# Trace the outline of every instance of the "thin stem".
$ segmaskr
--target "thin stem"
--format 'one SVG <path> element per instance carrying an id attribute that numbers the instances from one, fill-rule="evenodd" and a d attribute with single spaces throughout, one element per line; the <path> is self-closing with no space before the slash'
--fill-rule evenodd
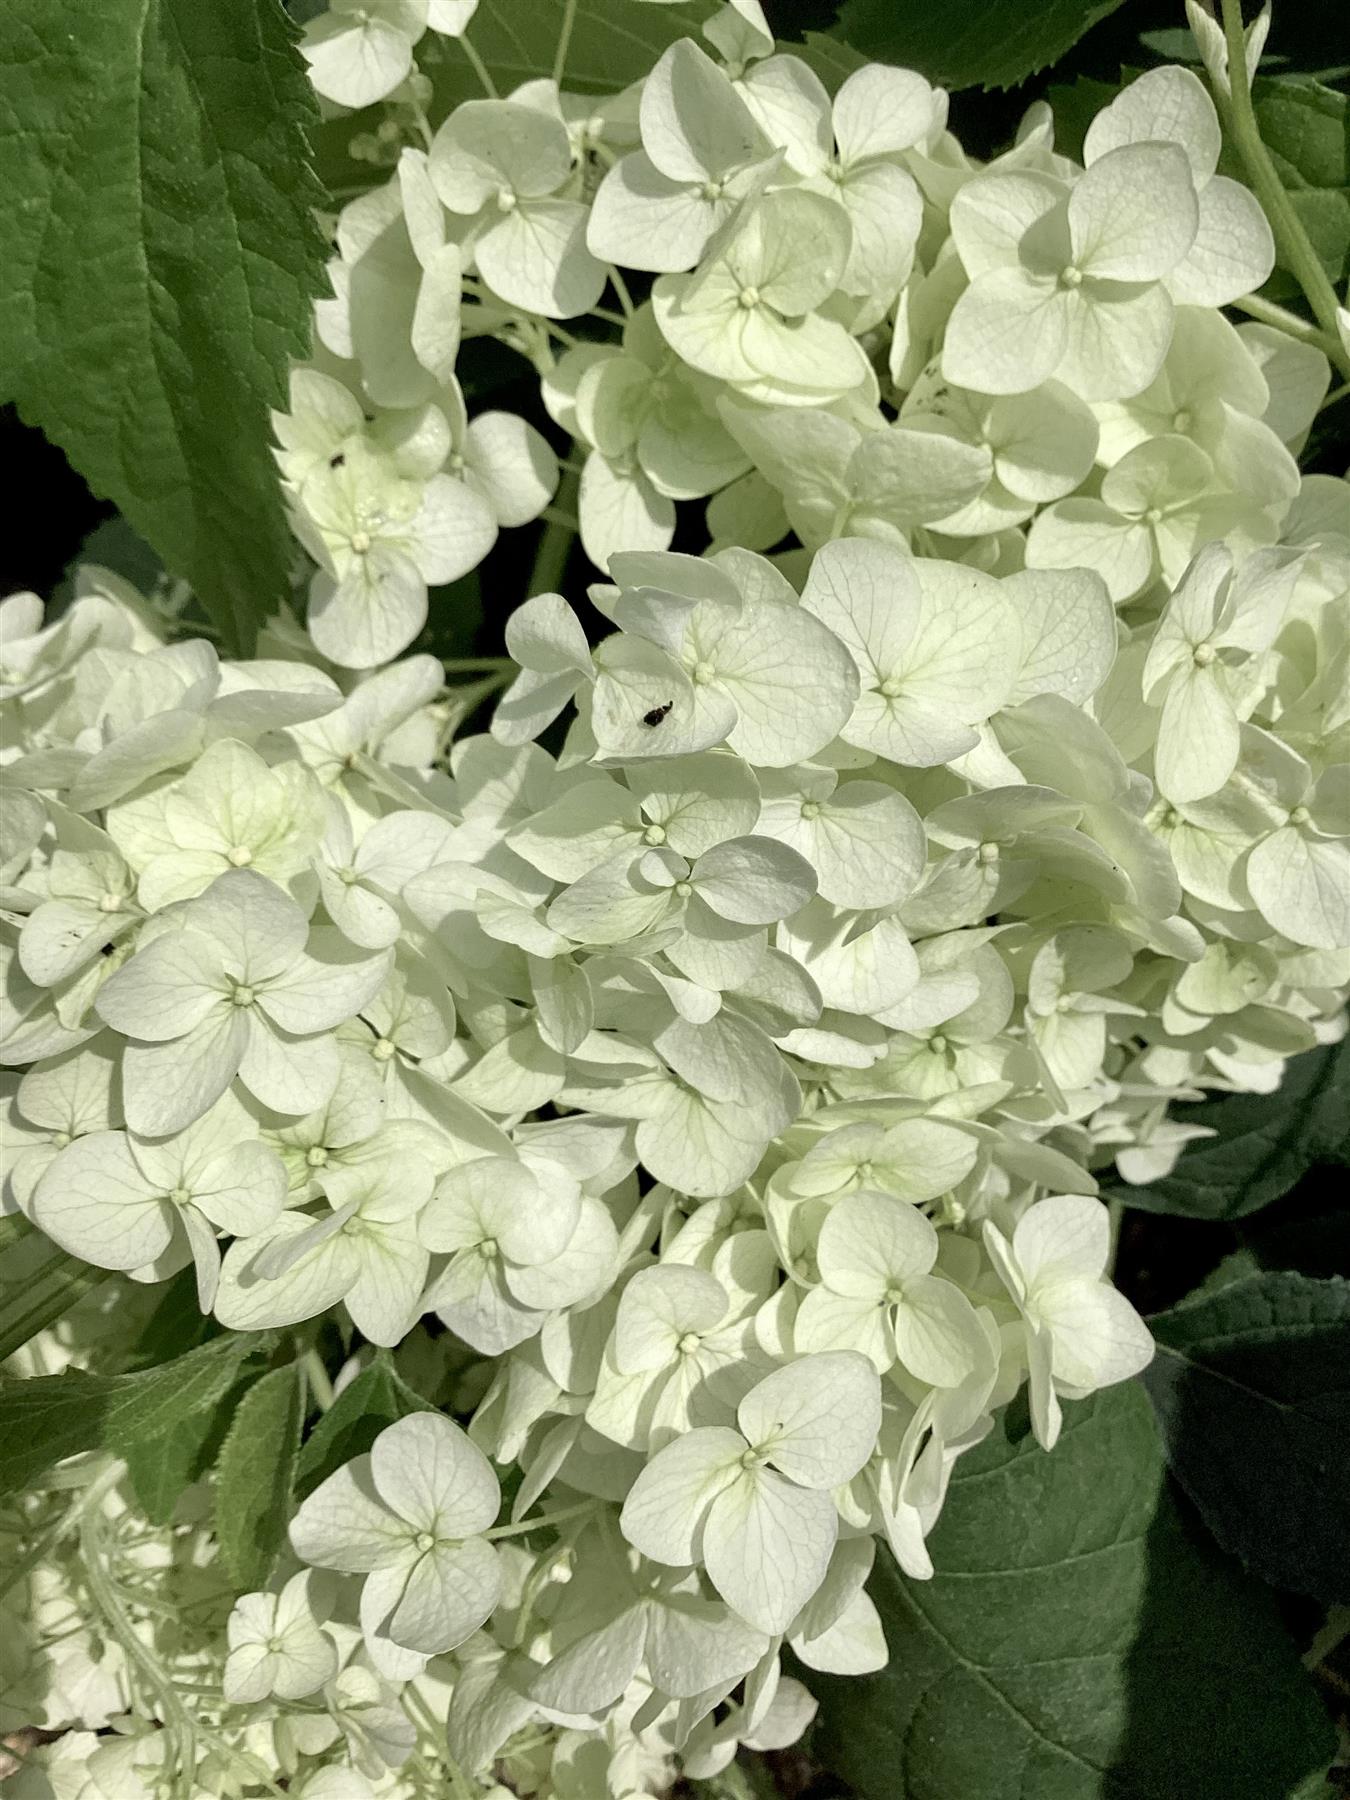
<path id="1" fill-rule="evenodd" d="M 624 314 L 605 307 L 596 306 L 590 309 L 590 316 L 594 317 L 621 328 L 625 327 L 628 321 Z"/>
<path id="2" fill-rule="evenodd" d="M 196 1765 L 196 1733 L 194 1721 L 177 1696 L 171 1678 L 139 1636 L 124 1609 L 108 1568 L 107 1548 L 101 1520 L 96 1516 L 84 1518 L 81 1529 L 82 1564 L 91 1595 L 127 1661 L 135 1667 L 161 1711 L 160 1716 L 169 1731 L 170 1746 L 176 1754 L 177 1772 L 172 1791 L 186 1793 L 192 1786 Z"/>
<path id="3" fill-rule="evenodd" d="M 126 1465 L 119 1460 L 114 1460 L 89 1483 L 55 1523 L 32 1546 L 22 1560 L 8 1568 L 0 1582 L 0 1598 L 6 1594 L 40 1564 L 66 1535 L 78 1526 L 85 1513 L 115 1487 L 126 1471 Z"/>
<path id="4" fill-rule="evenodd" d="M 413 100 L 407 103 L 417 130 L 426 151 L 430 152 L 433 142 L 433 134 L 425 111 L 417 101 Z"/>
<path id="5" fill-rule="evenodd" d="M 1350 375 L 1350 358 L 1340 346 L 1337 326 L 1338 298 L 1263 143 L 1252 100 L 1240 0 L 1221 0 L 1222 20 L 1228 53 L 1228 72 L 1231 98 L 1230 121 L 1232 135 L 1245 165 L 1253 189 L 1266 213 L 1284 264 L 1297 278 L 1312 310 L 1328 337 L 1327 353 L 1345 375 Z"/>
<path id="6" fill-rule="evenodd" d="M 550 1527 L 594 1510 L 601 1503 L 592 1498 L 549 1514 L 544 1514 L 513 1524 L 491 1528 L 482 1534 L 486 1539 L 493 1540 L 515 1536 Z"/>
<path id="7" fill-rule="evenodd" d="M 553 506 L 549 506 L 544 508 L 540 516 L 549 524 L 557 524 L 565 528 L 571 533 L 575 533 L 578 528 L 578 520 L 575 514 Z"/>
<path id="8" fill-rule="evenodd" d="M 454 704 L 455 711 L 451 731 L 451 735 L 478 706 L 500 689 L 508 685 L 515 672 L 515 664 L 504 667 L 496 673 L 483 677 L 479 681 L 461 686 L 450 687 L 446 691 L 446 698 Z"/>
<path id="9" fill-rule="evenodd" d="M 442 658 L 443 665 L 448 673 L 464 673 L 482 671 L 498 672 L 503 671 L 514 671 L 516 666 L 511 659 L 495 657 Z"/>
<path id="10" fill-rule="evenodd" d="M 1324 411 L 1336 404 L 1350 395 L 1350 381 L 1331 391 L 1323 401 L 1318 411 Z"/>
<path id="11" fill-rule="evenodd" d="M 1108 1203 L 1109 1245 L 1107 1271 L 1114 1271 L 1118 1251 L 1120 1234 L 1124 1212 L 1124 1204 L 1119 1198 L 1112 1198 Z"/>
<path id="12" fill-rule="evenodd" d="M 579 483 L 576 475 L 569 472 L 564 475 L 556 497 L 560 505 L 550 509 L 537 549 L 527 588 L 527 596 L 557 591 L 577 533 L 576 522 L 570 511 L 577 506 Z"/>
<path id="13" fill-rule="evenodd" d="M 561 26 L 553 63 L 552 76 L 555 85 L 561 86 L 577 10 L 577 0 L 566 0 L 563 20 Z"/>
<path id="14" fill-rule="evenodd" d="M 616 266 L 610 265 L 607 271 L 609 280 L 619 299 L 625 317 L 631 319 L 635 312 L 634 304 L 621 272 Z"/>
<path id="15" fill-rule="evenodd" d="M 335 1395 L 333 1385 L 316 1348 L 311 1346 L 304 1351 L 300 1359 L 301 1368 L 317 1403 L 322 1412 L 326 1412 L 334 1405 Z"/>
<path id="16" fill-rule="evenodd" d="M 495 83 L 486 65 L 469 40 L 467 36 L 461 36 L 458 41 L 467 59 L 487 97 L 494 100 L 500 97 Z"/>
<path id="17" fill-rule="evenodd" d="M 1234 308 L 1301 341 L 1311 343 L 1321 348 L 1326 348 L 1326 334 L 1314 323 L 1285 308 L 1265 300 L 1257 295 L 1250 295 L 1231 302 Z"/>

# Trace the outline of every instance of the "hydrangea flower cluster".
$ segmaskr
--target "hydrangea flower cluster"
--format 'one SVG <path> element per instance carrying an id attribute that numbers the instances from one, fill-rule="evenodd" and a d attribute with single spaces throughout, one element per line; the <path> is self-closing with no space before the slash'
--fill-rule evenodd
<path id="1" fill-rule="evenodd" d="M 1062 1405 L 1141 1369 L 1150 1334 L 1110 1281 L 1111 1237 L 1094 1170 L 1157 1177 L 1192 1134 L 1167 1109 L 1210 1088 L 1271 1090 L 1291 1054 L 1337 1037 L 1350 969 L 1346 489 L 1294 461 L 1329 378 L 1320 350 L 1222 312 L 1265 281 L 1274 253 L 1257 202 L 1220 174 L 1214 106 L 1188 70 L 1147 73 L 1096 117 L 1076 165 L 1035 109 L 1008 154 L 981 168 L 945 129 L 945 97 L 913 73 L 869 65 L 830 92 L 742 0 L 665 53 L 640 88 L 599 102 L 539 80 L 428 120 L 415 55 L 471 24 L 457 0 L 343 0 L 309 27 L 304 48 L 319 92 L 346 108 L 386 102 L 395 164 L 336 221 L 332 289 L 277 429 L 280 481 L 312 569 L 306 635 L 279 618 L 253 661 L 225 661 L 100 569 L 51 624 L 31 594 L 3 603 L 5 995 L 7 1209 L 86 1262 L 151 1285 L 192 1267 L 201 1310 L 239 1332 L 299 1327 L 332 1312 L 353 1341 L 431 1362 L 453 1344 L 466 1429 L 435 1409 L 400 1419 L 300 1504 L 273 1588 L 215 1604 L 213 1629 L 161 1653 L 215 1685 L 195 1742 L 203 1788 L 243 1794 L 278 1767 L 307 1800 L 481 1790 L 514 1764 L 557 1800 L 648 1794 L 799 1734 L 814 1704 L 780 1659 L 848 1675 L 881 1667 L 888 1651 L 865 1586 L 878 1538 L 920 1580 L 953 1464 L 1024 1386 L 1037 1439 L 1053 1449 Z M 596 575 L 584 617 L 559 593 L 529 596 L 505 625 L 514 675 L 482 732 L 417 639 L 433 588 L 477 566 L 499 534 L 549 510 L 563 477 Z M 468 411 L 454 374 L 462 336 L 492 334 L 531 359 L 566 459 L 524 418 Z M 27 1701 L 43 1718 L 97 1729 L 135 1695 L 136 1650 L 120 1664 Z M 160 1792 L 166 1732 L 95 1748 L 131 1796 Z M 104 1544 L 123 1516 L 114 1486 L 87 1528 Z M 88 1575 L 59 1576 L 58 1629 Z M 701 517 L 705 554 L 669 549 Z"/>

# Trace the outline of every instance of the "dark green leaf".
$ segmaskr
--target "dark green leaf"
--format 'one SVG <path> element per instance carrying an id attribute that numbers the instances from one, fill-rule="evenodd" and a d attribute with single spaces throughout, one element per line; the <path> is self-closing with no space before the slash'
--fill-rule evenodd
<path id="1" fill-rule="evenodd" d="M 257 1369 L 246 1366 L 247 1372 L 212 1405 L 199 1408 L 177 1420 L 168 1431 L 130 1444 L 123 1452 L 135 1496 L 148 1518 L 159 1525 L 171 1523 L 181 1495 L 208 1472 L 217 1456 L 239 1401 L 258 1377 Z"/>
<path id="2" fill-rule="evenodd" d="M 134 1374 L 103 1376 L 72 1370 L 53 1376 L 0 1383 L 0 1495 L 23 1488 L 63 1457 L 103 1447 L 125 1456 L 144 1441 L 162 1436 L 190 1413 L 211 1409 L 233 1385 L 244 1358 L 270 1347 L 271 1335 L 230 1333 L 159 1367 Z"/>
<path id="3" fill-rule="evenodd" d="M 1157 1433 L 1143 1389 L 1132 1382 L 1066 1408 L 1066 1426 L 1056 1450 L 1046 1455 L 1025 1433 L 1012 1442 L 1006 1425 L 959 1462 L 930 1548 L 938 1573 L 930 1583 L 911 1582 L 883 1555 L 870 1585 L 890 1643 L 889 1667 L 873 1678 L 809 1678 L 823 1705 L 819 1752 L 866 1800 L 1217 1800 L 1273 1800 L 1331 1757 L 1331 1733 L 1317 1698 L 1276 1618 L 1274 1602 L 1214 1549 L 1168 1496 Z"/>
<path id="4" fill-rule="evenodd" d="M 1288 1272 L 1257 1274 L 1203 1294 L 1149 1320 L 1159 1351 L 1146 1376 L 1174 1471 L 1219 1543 L 1271 1583 L 1331 1602 L 1350 1601 L 1350 1282 L 1319 1281 Z"/>
<path id="5" fill-rule="evenodd" d="M 1350 101 L 1342 94 L 1305 75 L 1288 75 L 1259 79 L 1254 85 L 1253 100 L 1261 133 L 1294 207 L 1331 282 L 1341 288 L 1350 276 Z"/>
<path id="6" fill-rule="evenodd" d="M 0 1289 L 0 1364 L 67 1312 L 82 1296 L 111 1279 L 107 1273 L 49 1245 L 53 1254 L 41 1256 L 42 1245 L 24 1237 L 7 1255 L 5 1280 Z"/>
<path id="7" fill-rule="evenodd" d="M 252 1591 L 265 1585 L 284 1540 L 291 1512 L 305 1408 L 305 1384 L 298 1365 L 292 1364 L 265 1375 L 247 1391 L 235 1412 L 216 1464 L 216 1530 L 225 1567 L 239 1592 Z"/>
<path id="8" fill-rule="evenodd" d="M 1323 1279 L 1335 1276 L 1350 1277 L 1350 1204 L 1335 1193 L 1335 1183 L 1344 1188 L 1344 1177 L 1328 1172 L 1324 1191 L 1315 1204 L 1300 1204 L 1300 1197 L 1306 1189 L 1314 1196 L 1323 1185 L 1316 1172 L 1285 1202 L 1279 1203 L 1240 1227 L 1244 1249 L 1262 1270 L 1294 1270 L 1303 1275 Z"/>
<path id="9" fill-rule="evenodd" d="M 1350 1163 L 1350 1039 L 1297 1056 L 1287 1064 L 1280 1088 L 1270 1095 L 1237 1094 L 1173 1109 L 1175 1120 L 1211 1127 L 1218 1136 L 1188 1144 L 1172 1174 L 1146 1186 L 1116 1184 L 1108 1195 L 1142 1210 L 1211 1219 L 1233 1219 L 1257 1210 L 1288 1191 L 1308 1167 L 1321 1162 Z"/>
<path id="10" fill-rule="evenodd" d="M 851 47 L 867 56 L 915 69 L 934 82 L 955 90 L 975 86 L 1008 88 L 1058 60 L 1093 24 L 1115 11 L 1124 0 L 1018 0 L 944 0 L 944 4 L 900 5 L 894 0 L 846 0 L 839 13 L 839 33 Z"/>
<path id="11" fill-rule="evenodd" d="M 7 71 L 0 103 L 0 189 L 8 197 L 0 221 L 0 389 L 64 451 L 97 493 L 108 496 L 174 572 L 185 576 L 230 641 L 246 648 L 260 619 L 287 595 L 291 551 L 269 448 L 268 407 L 282 401 L 287 361 L 308 349 L 311 298 L 321 290 L 325 248 L 312 213 L 324 196 L 309 166 L 308 130 L 319 114 L 278 0 L 97 0 L 9 0 L 0 13 L 0 63 Z"/>
<path id="12" fill-rule="evenodd" d="M 162 1287 L 154 1310 L 137 1334 L 132 1351 L 135 1370 L 152 1367 L 182 1355 L 214 1337 L 221 1335 L 224 1330 L 211 1315 L 201 1313 L 195 1267 L 191 1263 Z"/>
<path id="13" fill-rule="evenodd" d="M 339 1394 L 332 1407 L 324 1414 L 300 1451 L 296 1488 L 302 1499 L 335 1469 L 352 1458 L 366 1453 L 382 1429 L 413 1412 L 438 1410 L 401 1379 L 385 1356 L 380 1356 Z"/>

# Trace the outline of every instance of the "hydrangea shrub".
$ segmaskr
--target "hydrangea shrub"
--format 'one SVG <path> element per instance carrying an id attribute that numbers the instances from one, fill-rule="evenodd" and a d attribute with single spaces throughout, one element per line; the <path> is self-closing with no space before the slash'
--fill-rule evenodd
<path id="1" fill-rule="evenodd" d="M 515 1791 L 584 1800 L 656 1794 L 797 1738 L 814 1714 L 810 1672 L 864 1676 L 894 1653 L 865 1583 L 879 1553 L 922 1582 L 952 1471 L 1019 1393 L 1051 1457 L 1069 1405 L 1140 1373 L 1154 1341 L 1111 1279 L 1114 1234 L 1097 1178 L 1160 1181 L 1197 1133 L 1169 1111 L 1208 1092 L 1272 1094 L 1290 1057 L 1340 1038 L 1350 965 L 1349 512 L 1344 484 L 1296 460 L 1345 347 L 1244 313 L 1277 256 L 1259 198 L 1225 172 L 1212 90 L 1190 67 L 1149 70 L 1095 115 L 1076 161 L 1033 107 L 1010 149 L 981 165 L 947 131 L 946 95 L 914 72 L 868 62 L 827 88 L 812 59 L 777 47 L 755 0 L 733 0 L 617 94 L 573 94 L 559 73 L 441 107 L 435 71 L 474 50 L 473 0 L 332 0 L 298 46 L 328 113 L 379 107 L 379 129 L 350 128 L 359 189 L 337 209 L 311 351 L 274 416 L 278 484 L 295 542 L 295 595 L 235 657 L 170 601 L 91 564 L 64 610 L 21 592 L 3 602 L 6 1212 L 15 1259 L 43 1244 L 120 1277 L 20 1353 L 19 1374 L 99 1362 L 118 1310 L 142 1322 L 163 1293 L 192 1312 L 198 1358 L 227 1337 L 252 1381 L 223 1446 L 176 1437 L 186 1491 L 155 1502 L 132 1445 L 63 1465 L 12 1506 L 41 1551 L 20 1569 L 0 1724 L 66 1731 L 45 1761 L 54 1793 L 142 1796 L 295 1792 L 313 1800 Z M 590 584 L 502 597 L 508 664 L 445 665 L 417 646 L 437 591 L 478 567 L 503 532 L 576 522 Z M 472 410 L 455 372 L 471 338 L 508 345 L 535 374 L 542 411 Z M 1223 39 L 1194 15 L 1212 87 L 1233 106 Z"/>

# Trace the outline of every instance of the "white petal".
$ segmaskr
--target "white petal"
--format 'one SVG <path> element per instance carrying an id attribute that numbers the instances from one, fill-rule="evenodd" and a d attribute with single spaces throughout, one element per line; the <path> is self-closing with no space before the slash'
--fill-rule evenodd
<path id="1" fill-rule="evenodd" d="M 712 1583 L 737 1613 L 751 1625 L 774 1636 L 783 1632 L 823 1580 L 837 1536 L 838 1518 L 829 1494 L 804 1490 L 764 1469 L 741 1471 L 737 1481 L 713 1500 L 704 1533 L 704 1560 Z"/>

